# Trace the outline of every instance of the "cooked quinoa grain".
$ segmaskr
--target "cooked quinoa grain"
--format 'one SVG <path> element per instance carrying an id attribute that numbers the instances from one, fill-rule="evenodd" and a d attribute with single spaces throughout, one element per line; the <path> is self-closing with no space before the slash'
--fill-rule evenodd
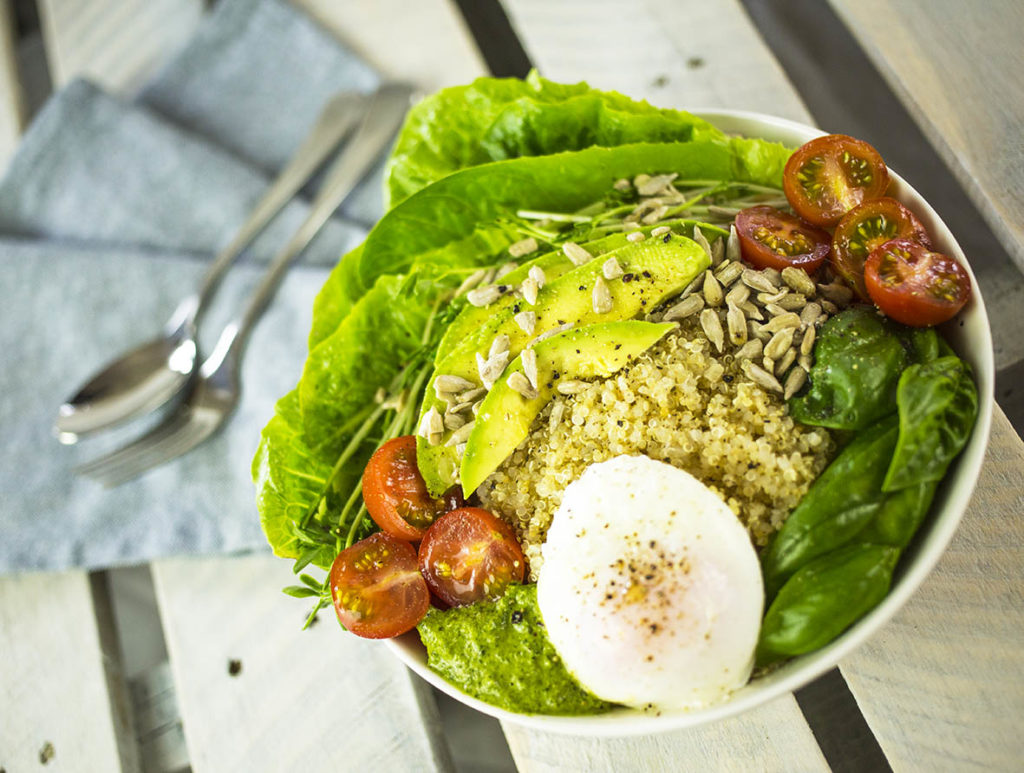
<path id="1" fill-rule="evenodd" d="M 690 321 L 676 334 L 671 334 L 616 375 L 584 384 L 570 395 L 557 394 L 537 420 L 530 435 L 478 491 L 483 504 L 508 520 L 518 531 L 534 580 L 541 567 L 540 548 L 566 486 L 580 476 L 587 466 L 623 454 L 643 454 L 689 471 L 721 497 L 747 527 L 755 546 L 763 547 L 829 461 L 834 446 L 827 430 L 802 426 L 790 418 L 780 397 L 753 383 L 730 354 L 718 356 L 696 323 Z"/>

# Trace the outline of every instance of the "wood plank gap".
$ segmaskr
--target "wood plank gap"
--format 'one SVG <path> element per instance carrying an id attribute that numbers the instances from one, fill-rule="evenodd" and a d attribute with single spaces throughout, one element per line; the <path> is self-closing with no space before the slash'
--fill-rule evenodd
<path id="1" fill-rule="evenodd" d="M 533 66 L 507 14 L 498 0 L 454 0 L 474 40 L 492 75 L 496 77 L 525 77 Z"/>

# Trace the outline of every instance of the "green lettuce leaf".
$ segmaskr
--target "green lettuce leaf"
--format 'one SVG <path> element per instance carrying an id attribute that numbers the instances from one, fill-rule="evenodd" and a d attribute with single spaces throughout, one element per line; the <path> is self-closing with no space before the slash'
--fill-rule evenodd
<path id="1" fill-rule="evenodd" d="M 386 169 L 386 183 L 390 208 L 432 183 L 460 169 L 498 160 L 584 149 L 593 145 L 610 146 L 632 143 L 724 139 L 722 132 L 703 120 L 683 111 L 660 109 L 613 92 L 600 92 L 583 83 L 561 84 L 542 79 L 534 71 L 525 80 L 481 78 L 468 85 L 447 88 L 425 99 L 412 109 L 400 133 Z"/>

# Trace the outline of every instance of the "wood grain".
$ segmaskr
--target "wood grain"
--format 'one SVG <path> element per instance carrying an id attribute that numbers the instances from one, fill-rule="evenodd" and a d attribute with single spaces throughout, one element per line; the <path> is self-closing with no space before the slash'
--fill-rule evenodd
<path id="1" fill-rule="evenodd" d="M 46 771 L 122 771 L 130 773 L 140 770 L 131 723 L 128 698 L 120 677 L 109 606 L 102 583 L 81 571 L 56 574 L 33 574 L 0 578 L 0 707 L 0 767 L 12 771 L 40 769 L 45 757 Z"/>
<path id="2" fill-rule="evenodd" d="M 586 80 L 594 87 L 619 91 L 665 108 L 726 107 L 764 112 L 809 122 L 809 114 L 773 56 L 765 46 L 738 1 L 728 0 L 709 3 L 696 0 L 562 0 L 556 3 L 545 0 L 506 0 L 504 4 L 530 56 L 542 75 L 558 81 Z"/>
<path id="3" fill-rule="evenodd" d="M 518 769 L 526 773 L 589 773 L 593 771 L 613 771 L 617 773 L 669 771 L 673 773 L 716 771 L 829 771 L 828 766 L 793 697 L 789 695 L 743 715 L 693 729 L 648 736 L 624 738 L 585 738 L 540 732 L 505 723 L 503 728 Z"/>
<path id="4" fill-rule="evenodd" d="M 1024 446 L 998 407 L 993 418 L 992 437 L 974 498 L 950 546 L 928 579 L 891 622 L 840 665 L 842 672 L 885 753 L 896 770 L 1017 770 L 1024 759 L 1024 737 L 1020 732 L 1020 717 L 1024 715 L 1024 492 Z"/>
<path id="5" fill-rule="evenodd" d="M 1024 119 L 1024 47 L 1020 46 L 1024 25 L 1024 5 L 1017 0 L 987 0 L 983 3 L 966 3 L 955 0 L 829 0 L 959 180 L 1018 265 L 1024 267 L 1024 143 L 1020 140 Z"/>
<path id="6" fill-rule="evenodd" d="M 58 88 L 74 77 L 87 77 L 114 92 L 131 92 L 148 79 L 165 59 L 186 42 L 200 21 L 204 6 L 202 0 L 37 0 L 53 86 Z"/>
<path id="7" fill-rule="evenodd" d="M 293 0 L 296 4 L 384 75 L 414 83 L 426 93 L 448 86 L 462 84 L 486 73 L 486 67 L 454 3 L 449 0 L 418 0 L 414 4 L 403 0 L 377 0 L 359 3 L 340 3 L 335 0 Z"/>
<path id="8" fill-rule="evenodd" d="M 391 770 L 444 771 L 451 769 L 434 705 L 427 687 L 377 643 L 342 634 L 329 609 L 321 614 L 319 622 L 306 631 L 300 630 L 309 605 L 280 593 L 283 586 L 296 583 L 288 562 L 263 554 L 237 558 L 178 559 L 155 562 L 152 569 L 192 767 L 196 773 L 242 771 L 376 770 L 384 763 Z"/>

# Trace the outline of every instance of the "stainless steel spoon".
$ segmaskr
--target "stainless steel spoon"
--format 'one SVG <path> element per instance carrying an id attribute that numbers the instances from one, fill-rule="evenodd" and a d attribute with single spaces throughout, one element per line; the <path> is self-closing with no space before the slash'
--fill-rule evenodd
<path id="1" fill-rule="evenodd" d="M 125 353 L 102 368 L 59 408 L 55 428 L 61 443 L 74 443 L 82 435 L 113 426 L 158 408 L 172 399 L 185 388 L 194 374 L 198 361 L 197 330 L 203 315 L 227 270 L 243 250 L 312 176 L 356 124 L 365 110 L 365 98 L 355 93 L 339 93 L 327 102 L 312 129 L 289 163 L 262 197 L 233 239 L 216 256 L 203 278 L 198 290 L 181 301 L 159 336 Z"/>

